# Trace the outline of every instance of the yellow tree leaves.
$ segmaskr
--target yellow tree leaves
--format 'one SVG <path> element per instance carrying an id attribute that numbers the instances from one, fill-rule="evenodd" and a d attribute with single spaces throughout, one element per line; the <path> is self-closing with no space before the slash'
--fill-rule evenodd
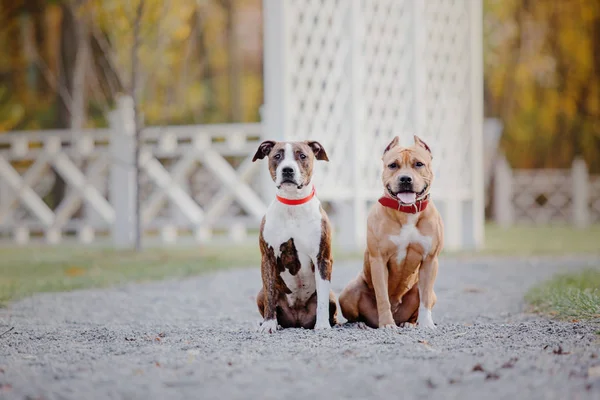
<path id="1" fill-rule="evenodd" d="M 502 145 L 513 167 L 541 167 L 568 168 L 576 154 L 583 155 L 593 171 L 600 172 L 600 115 L 599 111 L 600 61 L 597 55 L 600 51 L 600 4 L 594 0 L 554 1 L 550 0 L 524 1 L 485 0 L 484 37 L 486 103 L 486 115 L 502 118 L 505 127 Z"/>

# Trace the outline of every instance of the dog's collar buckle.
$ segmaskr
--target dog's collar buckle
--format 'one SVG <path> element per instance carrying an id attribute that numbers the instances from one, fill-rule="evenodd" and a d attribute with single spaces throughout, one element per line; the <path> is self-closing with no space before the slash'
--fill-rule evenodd
<path id="1" fill-rule="evenodd" d="M 306 197 L 305 198 L 297 199 L 289 199 L 276 195 L 277 200 L 282 203 L 286 205 L 301 205 L 306 203 L 310 201 L 316 194 L 316 190 L 314 186 L 313 187 L 311 193 Z"/>

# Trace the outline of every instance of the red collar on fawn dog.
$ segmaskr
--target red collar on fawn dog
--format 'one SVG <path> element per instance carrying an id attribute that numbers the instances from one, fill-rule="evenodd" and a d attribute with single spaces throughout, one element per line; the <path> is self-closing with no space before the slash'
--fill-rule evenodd
<path id="1" fill-rule="evenodd" d="M 429 193 L 424 199 L 418 200 L 412 204 L 404 204 L 392 198 L 386 196 L 382 197 L 378 200 L 380 204 L 386 207 L 394 209 L 401 212 L 413 214 L 424 211 L 429 203 Z"/>
<path id="2" fill-rule="evenodd" d="M 299 199 L 289 199 L 281 197 L 277 195 L 276 196 L 277 200 L 282 203 L 288 205 L 301 205 L 306 203 L 312 199 L 316 194 L 316 191 L 314 185 L 311 192 L 307 197 Z"/>

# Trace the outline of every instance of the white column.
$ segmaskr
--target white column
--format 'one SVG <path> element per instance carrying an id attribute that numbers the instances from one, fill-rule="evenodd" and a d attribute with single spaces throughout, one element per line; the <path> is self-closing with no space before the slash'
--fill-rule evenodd
<path id="1" fill-rule="evenodd" d="M 485 200 L 483 148 L 483 54 L 482 45 L 483 27 L 482 0 L 470 0 L 470 50 L 471 60 L 470 89 L 470 111 L 471 119 L 470 124 L 471 132 L 471 179 L 472 201 L 467 202 L 467 212 L 472 217 L 467 219 L 469 223 L 464 225 L 463 234 L 463 246 L 469 248 L 480 248 L 484 245 Z"/>
<path id="2" fill-rule="evenodd" d="M 589 194 L 589 179 L 587 167 L 584 160 L 580 158 L 576 158 L 573 162 L 572 167 L 573 197 L 573 224 L 580 229 L 590 225 Z"/>
<path id="3" fill-rule="evenodd" d="M 497 224 L 503 227 L 508 227 L 512 225 L 514 221 L 514 208 L 512 200 L 513 194 L 513 181 L 512 170 L 503 154 L 497 158 L 495 169 L 494 183 L 494 216 Z"/>
<path id="4" fill-rule="evenodd" d="M 117 109 L 110 113 L 109 118 L 111 131 L 110 144 L 111 163 L 109 189 L 109 199 L 115 210 L 115 221 L 112 231 L 112 237 L 114 245 L 122 248 L 134 246 L 135 242 L 136 219 L 135 208 L 137 186 L 135 172 L 135 135 L 133 105 L 132 97 L 125 96 L 118 99 Z"/>
<path id="5" fill-rule="evenodd" d="M 289 104 L 288 97 L 290 92 L 287 63 L 289 58 L 288 27 L 287 20 L 288 0 L 263 0 L 264 31 L 263 35 L 264 41 L 264 104 L 261 110 L 262 125 L 263 129 L 261 136 L 261 140 L 283 140 L 290 135 Z M 270 203 L 275 196 L 275 187 L 265 165 L 261 170 L 262 193 L 266 204 Z"/>

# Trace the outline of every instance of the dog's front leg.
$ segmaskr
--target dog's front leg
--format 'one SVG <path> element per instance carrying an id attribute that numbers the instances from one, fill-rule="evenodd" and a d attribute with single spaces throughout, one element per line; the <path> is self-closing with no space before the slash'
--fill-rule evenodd
<path id="1" fill-rule="evenodd" d="M 330 257 L 313 257 L 313 262 L 317 267 L 315 272 L 317 303 L 315 330 L 330 329 L 331 327 L 329 320 L 329 313 L 330 285 L 332 265 L 332 261 Z"/>
<path id="2" fill-rule="evenodd" d="M 371 276 L 376 298 L 379 328 L 396 328 L 396 326 L 391 310 L 388 291 L 388 272 L 386 263 L 380 255 L 369 255 L 369 260 L 371 271 Z"/>
<path id="3" fill-rule="evenodd" d="M 436 329 L 435 325 L 432 318 L 432 309 L 436 302 L 436 296 L 434 290 L 434 284 L 438 269 L 438 261 L 437 256 L 430 256 L 421 265 L 419 272 L 419 280 L 418 284 L 420 299 L 419 315 L 417 321 L 418 326 L 432 329 Z"/>
<path id="4" fill-rule="evenodd" d="M 278 293 L 277 294 L 276 281 L 276 263 L 274 255 L 262 254 L 261 271 L 263 283 L 264 299 L 264 320 L 260 326 L 258 331 L 265 333 L 273 333 L 277 330 L 278 326 L 276 310 Z"/>

